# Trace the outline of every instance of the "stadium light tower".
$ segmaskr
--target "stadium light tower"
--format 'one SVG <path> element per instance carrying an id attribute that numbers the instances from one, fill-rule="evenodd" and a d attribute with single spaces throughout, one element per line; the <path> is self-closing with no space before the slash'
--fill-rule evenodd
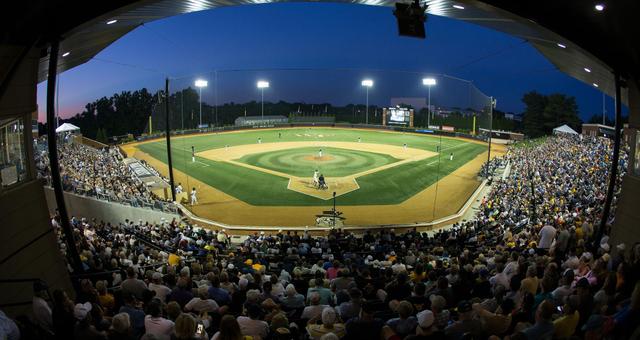
<path id="1" fill-rule="evenodd" d="M 199 117 L 199 123 L 198 127 L 200 128 L 202 125 L 202 98 L 201 100 L 202 94 L 202 88 L 208 86 L 208 81 L 200 79 L 195 80 L 195 86 L 199 88 L 199 107 L 200 105 L 199 112 L 200 110 Z"/>
<path id="2" fill-rule="evenodd" d="M 366 124 L 368 124 L 368 108 L 369 102 L 368 98 L 369 88 L 373 86 L 373 80 L 369 79 L 364 79 L 366 80 L 362 80 L 361 85 L 365 87 L 366 89 Z"/>
<path id="3" fill-rule="evenodd" d="M 261 80 L 257 82 L 257 86 L 260 90 L 261 88 L 261 102 L 262 100 L 261 109 L 261 115 L 263 121 L 264 115 L 264 90 L 265 88 L 269 88 L 269 83 L 270 82 Z"/>
<path id="4" fill-rule="evenodd" d="M 424 83 L 422 84 L 428 86 L 428 112 L 427 119 L 428 117 L 427 125 L 427 129 L 429 128 L 430 122 L 431 113 L 430 96 L 431 87 L 436 84 L 436 79 L 434 78 L 423 78 L 422 82 Z"/>

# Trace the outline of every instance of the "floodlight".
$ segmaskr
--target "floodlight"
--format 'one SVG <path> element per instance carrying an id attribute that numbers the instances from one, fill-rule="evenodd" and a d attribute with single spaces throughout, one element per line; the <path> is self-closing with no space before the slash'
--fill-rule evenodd
<path id="1" fill-rule="evenodd" d="M 461 10 L 465 9 L 465 7 L 460 5 L 453 5 L 452 7 L 457 9 L 461 9 Z"/>
<path id="2" fill-rule="evenodd" d="M 590 69 L 585 67 L 584 69 L 587 73 L 591 73 L 591 70 Z"/>
<path id="3" fill-rule="evenodd" d="M 436 85 L 436 79 L 432 78 L 424 78 L 422 79 L 423 85 L 429 86 Z"/>
<path id="4" fill-rule="evenodd" d="M 200 88 L 209 86 L 208 85 L 208 81 L 206 80 L 199 79 L 195 81 L 195 86 Z"/>
<path id="5" fill-rule="evenodd" d="M 115 23 L 119 21 L 115 19 L 113 20 L 111 20 L 106 23 L 108 25 L 114 24 Z"/>
<path id="6" fill-rule="evenodd" d="M 64 52 L 66 53 L 62 54 L 62 57 L 66 57 L 66 56 L 70 55 L 70 52 Z"/>
<path id="7" fill-rule="evenodd" d="M 557 43 L 557 46 L 564 49 L 566 48 L 566 45 L 565 45 L 561 43 Z"/>
<path id="8" fill-rule="evenodd" d="M 257 83 L 257 87 L 262 89 L 265 88 L 269 88 L 269 82 L 267 81 L 258 81 Z"/>
<path id="9" fill-rule="evenodd" d="M 361 82 L 361 84 L 362 86 L 371 87 L 373 86 L 373 80 L 369 79 L 366 79 Z"/>
<path id="10" fill-rule="evenodd" d="M 605 7 L 604 4 L 596 4 L 595 6 L 595 10 L 599 11 L 599 12 L 603 11 Z"/>

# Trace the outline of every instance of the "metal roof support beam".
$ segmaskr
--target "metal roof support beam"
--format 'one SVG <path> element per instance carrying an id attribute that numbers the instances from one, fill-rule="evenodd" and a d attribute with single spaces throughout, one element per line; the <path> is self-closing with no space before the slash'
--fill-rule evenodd
<path id="1" fill-rule="evenodd" d="M 600 241 L 606 229 L 606 226 L 609 219 L 610 211 L 615 189 L 618 170 L 620 144 L 621 142 L 621 132 L 623 127 L 621 109 L 622 104 L 621 97 L 621 93 L 622 81 L 619 73 L 616 69 L 614 72 L 615 96 L 615 122 L 614 145 L 613 154 L 611 163 L 610 176 L 608 186 L 607 193 L 599 228 L 597 230 L 596 236 L 594 240 L 594 247 L 596 250 L 600 243 Z"/>
<path id="2" fill-rule="evenodd" d="M 82 273 L 82 264 L 76 246 L 65 203 L 63 190 L 60 175 L 58 159 L 55 119 L 55 97 L 56 87 L 57 65 L 59 50 L 59 39 L 54 39 L 51 43 L 49 58 L 47 89 L 46 115 L 47 119 L 47 129 L 49 156 L 52 184 L 54 190 L 59 216 L 60 214 L 61 224 L 67 245 L 67 249 L 71 260 L 71 264 L 76 274 Z"/>
<path id="3" fill-rule="evenodd" d="M 169 79 L 167 76 L 165 83 L 165 124 L 166 122 L 165 128 L 166 142 L 167 146 L 168 168 L 172 201 L 175 202 L 176 200 L 176 195 L 172 163 L 171 141 L 171 137 L 170 118 L 170 114 L 169 109 L 170 107 L 169 102 L 170 98 L 169 91 Z"/>

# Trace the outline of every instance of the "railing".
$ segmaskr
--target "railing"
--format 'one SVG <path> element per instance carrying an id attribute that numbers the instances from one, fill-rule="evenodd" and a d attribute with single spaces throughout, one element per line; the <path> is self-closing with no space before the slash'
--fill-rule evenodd
<path id="1" fill-rule="evenodd" d="M 148 199 L 135 196 L 130 198 L 121 198 L 113 194 L 98 193 L 92 189 L 90 190 L 74 186 L 67 183 L 64 187 L 64 191 L 85 197 L 89 197 L 104 201 L 135 207 L 142 208 L 174 214 L 178 214 L 180 210 L 174 203 L 153 199 Z M 44 179 L 47 187 L 51 188 L 50 178 L 46 177 Z"/>

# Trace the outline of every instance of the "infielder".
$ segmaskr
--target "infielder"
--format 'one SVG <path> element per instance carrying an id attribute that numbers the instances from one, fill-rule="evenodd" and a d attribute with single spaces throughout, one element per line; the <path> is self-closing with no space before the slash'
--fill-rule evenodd
<path id="1" fill-rule="evenodd" d="M 194 146 L 191 146 L 192 152 L 192 162 L 195 162 L 195 150 Z"/>
<path id="2" fill-rule="evenodd" d="M 321 157 L 322 159 L 322 149 L 320 149 L 318 153 L 320 159 Z"/>
<path id="3" fill-rule="evenodd" d="M 197 196 L 197 192 L 195 187 L 193 187 L 190 195 L 191 199 L 191 204 L 192 206 L 198 203 Z"/>

